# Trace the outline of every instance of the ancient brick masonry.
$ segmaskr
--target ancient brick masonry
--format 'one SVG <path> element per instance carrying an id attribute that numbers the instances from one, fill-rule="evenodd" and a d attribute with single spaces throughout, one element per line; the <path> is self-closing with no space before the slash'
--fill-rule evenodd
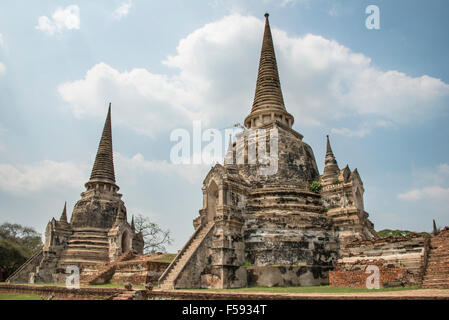
<path id="1" fill-rule="evenodd" d="M 65 282 L 66 275 L 65 271 L 67 266 L 74 265 L 86 270 L 96 264 L 114 260 L 124 253 L 131 249 L 139 253 L 143 253 L 143 235 L 135 231 L 134 222 L 128 223 L 126 208 L 121 199 L 122 195 L 118 193 L 119 188 L 116 183 L 113 160 L 111 122 L 111 106 L 108 112 L 90 179 L 85 185 L 86 191 L 81 194 L 81 199 L 75 204 L 70 223 L 67 219 L 66 204 L 59 220 L 53 218 L 47 225 L 43 250 L 31 258 L 16 272 L 7 279 L 10 282 Z"/>
<path id="2" fill-rule="evenodd" d="M 355 198 L 360 199 L 363 195 L 362 182 L 356 170 L 348 175 L 347 170 L 340 171 L 336 165 L 336 171 L 329 174 L 327 168 L 322 179 L 323 185 L 340 177 L 338 189 L 328 190 L 322 194 L 310 191 L 310 185 L 315 181 L 321 181 L 312 148 L 303 141 L 303 136 L 292 128 L 294 117 L 286 111 L 282 94 L 271 32 L 267 13 L 255 94 L 252 109 L 244 122 L 246 130 L 237 136 L 237 142 L 231 143 L 223 165 L 218 164 L 211 169 L 203 183 L 203 207 L 194 222 L 195 232 L 160 278 L 159 283 L 162 288 L 220 288 L 243 287 L 249 285 L 279 286 L 298 285 L 320 285 L 328 283 L 328 274 L 338 258 L 340 238 L 373 239 L 377 236 L 362 207 L 357 207 Z M 265 143 L 267 152 L 276 153 L 276 171 L 266 174 L 266 169 L 271 165 L 254 156 L 249 150 L 254 150 Z M 332 201 L 334 195 L 346 194 L 351 202 Z M 345 217 L 336 229 L 338 219 L 332 213 Z"/>
<path id="3" fill-rule="evenodd" d="M 363 183 L 356 168 L 351 172 L 348 165 L 343 169 L 340 170 L 330 144 L 329 136 L 327 136 L 327 143 L 324 172 L 320 177 L 320 181 L 323 188 L 321 193 L 323 198 L 323 202 L 329 216 L 332 220 L 339 237 L 340 246 L 355 240 L 367 240 L 379 238 L 375 232 L 373 223 L 368 218 L 368 214 L 364 209 L 363 196 L 364 192 Z"/>
<path id="4" fill-rule="evenodd" d="M 376 266 L 379 268 L 380 282 L 380 287 L 406 286 L 419 285 L 422 277 L 422 263 L 425 252 L 425 243 L 429 239 L 423 236 L 414 235 L 403 237 L 391 237 L 373 240 L 355 241 L 346 244 L 341 250 L 341 256 L 338 260 L 334 270 L 329 273 L 330 285 L 338 287 L 353 287 L 366 288 L 366 279 L 373 273 L 367 271 L 368 266 Z"/>
<path id="5" fill-rule="evenodd" d="M 134 285 L 144 285 L 148 283 L 157 283 L 158 279 L 170 263 L 161 261 L 159 260 L 166 255 L 161 254 L 138 255 L 131 250 L 121 256 L 113 262 L 109 263 L 96 264 L 85 270 L 80 279 L 82 284 L 103 284 L 109 282 L 119 284 L 123 284 L 130 283 Z"/>
<path id="6" fill-rule="evenodd" d="M 447 227 L 430 240 L 430 245 L 427 258 L 423 261 L 424 269 L 424 275 L 422 285 L 423 288 L 449 288 L 449 227 Z"/>

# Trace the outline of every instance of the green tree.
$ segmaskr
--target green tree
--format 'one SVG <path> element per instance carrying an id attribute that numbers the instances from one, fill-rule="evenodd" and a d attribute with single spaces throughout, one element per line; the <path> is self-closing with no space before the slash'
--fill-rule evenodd
<path id="1" fill-rule="evenodd" d="M 41 236 L 32 228 L 23 226 L 18 224 L 5 223 L 0 226 L 0 268 L 4 277 L 7 277 L 19 267 L 38 250 L 42 248 Z"/>

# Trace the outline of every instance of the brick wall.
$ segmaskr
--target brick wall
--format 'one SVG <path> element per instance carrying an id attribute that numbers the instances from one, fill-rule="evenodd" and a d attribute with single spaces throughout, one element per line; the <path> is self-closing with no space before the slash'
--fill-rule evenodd
<path id="1" fill-rule="evenodd" d="M 85 300 L 106 299 L 112 295 L 121 293 L 125 291 L 125 289 L 119 288 L 90 288 L 70 289 L 65 287 L 53 286 L 38 286 L 26 285 L 12 284 L 0 283 L 0 293 L 21 294 L 37 295 L 45 298 L 51 295 L 58 299 Z"/>
<path id="2" fill-rule="evenodd" d="M 422 278 L 423 268 L 422 264 L 425 260 L 427 238 L 422 236 L 412 235 L 403 237 L 391 237 L 374 240 L 360 241 L 355 241 L 347 244 L 341 251 L 341 256 L 338 260 L 333 271 L 329 271 L 329 282 L 331 286 L 341 287 L 366 288 L 366 278 L 372 273 L 366 273 L 366 269 L 370 264 L 379 267 L 380 287 L 404 286 L 419 285 Z"/>
<path id="3" fill-rule="evenodd" d="M 377 261 L 361 261 L 360 264 L 365 265 L 358 270 L 349 271 L 339 266 L 334 270 L 329 273 L 329 281 L 331 286 L 337 287 L 366 288 L 366 281 L 369 276 L 373 274 L 371 272 L 366 273 L 366 267 L 369 265 L 376 265 L 379 269 L 379 287 L 384 287 L 403 286 L 410 285 L 412 275 L 410 273 L 406 268 L 396 267 L 392 264 L 385 264 L 385 260 L 379 260 Z"/>

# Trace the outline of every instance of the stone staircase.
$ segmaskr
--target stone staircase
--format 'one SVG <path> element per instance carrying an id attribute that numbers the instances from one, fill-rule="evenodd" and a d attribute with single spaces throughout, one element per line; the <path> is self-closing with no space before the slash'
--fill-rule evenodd
<path id="1" fill-rule="evenodd" d="M 449 289 L 449 228 L 447 227 L 436 236 L 431 239 L 430 245 L 430 249 L 428 254 L 426 271 L 425 272 L 422 285 L 423 288 L 430 288 Z"/>
<path id="2" fill-rule="evenodd" d="M 164 272 L 159 279 L 159 287 L 162 289 L 175 289 L 176 281 L 179 275 L 183 270 L 187 263 L 209 233 L 212 229 L 214 225 L 214 222 L 210 222 L 206 224 L 201 226 L 197 229 L 189 240 L 172 262 L 167 268 Z"/>
<path id="3" fill-rule="evenodd" d="M 15 271 L 6 279 L 6 282 L 10 283 L 19 282 L 28 282 L 28 276 L 29 272 L 35 272 L 37 267 L 41 261 L 43 256 L 43 250 L 40 250 L 33 255 L 22 265 Z"/>
<path id="4" fill-rule="evenodd" d="M 104 262 L 109 259 L 109 247 L 107 234 L 107 230 L 95 228 L 78 228 L 80 229 L 75 229 L 73 234 L 70 238 L 67 246 L 62 255 L 58 267 L 63 268 L 72 264 L 94 264 Z"/>
<path id="5" fill-rule="evenodd" d="M 105 263 L 99 266 L 96 271 L 88 274 L 81 274 L 80 281 L 83 284 L 103 284 L 110 280 L 114 274 L 118 263 L 132 259 L 136 256 L 131 249 L 122 255 L 112 263 Z"/>

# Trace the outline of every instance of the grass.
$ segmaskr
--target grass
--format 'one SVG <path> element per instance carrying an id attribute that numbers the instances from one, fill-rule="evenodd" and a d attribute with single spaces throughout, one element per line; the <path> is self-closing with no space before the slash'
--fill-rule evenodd
<path id="1" fill-rule="evenodd" d="M 159 257 L 151 260 L 155 262 L 160 262 L 171 263 L 176 256 L 178 254 L 173 254 L 167 253 L 169 254 L 164 254 Z"/>
<path id="2" fill-rule="evenodd" d="M 0 300 L 42 300 L 42 298 L 41 297 L 37 295 L 23 294 L 8 294 L 0 293 Z"/>
<path id="3" fill-rule="evenodd" d="M 124 288 L 124 284 L 110 283 L 104 283 L 106 284 L 92 285 L 85 285 L 81 284 L 80 287 L 83 288 Z M 21 285 L 40 286 L 53 286 L 64 287 L 67 285 L 64 283 L 36 283 L 32 284 L 28 283 L 16 283 Z M 133 288 L 138 289 L 144 289 L 146 288 L 142 285 L 133 285 Z"/>
<path id="4" fill-rule="evenodd" d="M 332 293 L 336 294 L 345 293 L 356 293 L 367 292 L 372 293 L 393 291 L 410 290 L 415 290 L 419 289 L 418 286 L 401 287 L 387 288 L 373 289 L 359 288 L 344 288 L 340 287 L 320 286 L 307 286 L 303 287 L 253 287 L 233 289 L 190 289 L 194 290 L 216 292 L 250 292 L 257 293 L 255 292 L 274 293 Z"/>

